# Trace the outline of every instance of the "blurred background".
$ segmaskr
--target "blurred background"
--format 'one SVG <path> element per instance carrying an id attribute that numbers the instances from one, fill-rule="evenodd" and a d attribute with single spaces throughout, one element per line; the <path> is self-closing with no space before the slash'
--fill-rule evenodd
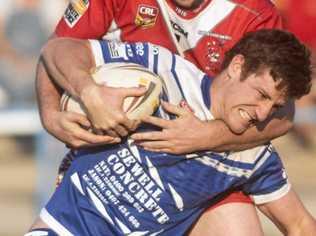
<path id="1" fill-rule="evenodd" d="M 0 0 L 0 155 L 0 236 L 12 236 L 23 235 L 31 224 L 35 217 L 54 189 L 57 166 L 66 151 L 63 144 L 58 142 L 45 133 L 41 127 L 36 107 L 34 87 L 34 76 L 37 58 L 41 47 L 53 31 L 54 27 L 62 15 L 68 0 Z M 287 135 L 274 141 L 275 146 L 279 151 L 286 167 L 291 181 L 294 187 L 311 213 L 316 217 L 316 99 L 316 89 L 314 85 L 311 94 L 300 100 L 297 105 L 294 129 Z M 314 51 L 314 62 L 316 62 L 316 33 L 314 28 L 316 24 L 316 0 L 276 0 L 275 3 L 280 10 L 285 19 L 288 29 L 293 32 Z M 280 235 L 276 229 L 262 216 L 265 234 L 269 236 Z"/>

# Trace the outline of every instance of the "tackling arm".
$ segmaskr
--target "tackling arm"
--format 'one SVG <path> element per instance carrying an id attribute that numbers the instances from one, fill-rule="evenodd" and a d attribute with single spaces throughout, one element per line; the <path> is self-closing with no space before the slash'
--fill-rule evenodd
<path id="1" fill-rule="evenodd" d="M 82 127 L 90 127 L 91 125 L 89 121 L 86 117 L 79 114 L 68 112 L 61 112 L 59 107 L 60 96 L 63 91 L 52 79 L 52 75 L 48 72 L 47 63 L 45 67 L 43 55 L 39 59 L 36 72 L 36 88 L 37 100 L 41 119 L 43 126 L 50 134 L 71 147 L 76 148 L 86 146 L 91 146 L 111 143 L 119 140 L 114 139 L 111 137 L 103 135 L 96 135 L 89 132 Z"/>
<path id="2" fill-rule="evenodd" d="M 145 148 L 152 151 L 161 151 L 175 154 L 190 153 L 195 151 L 210 150 L 219 152 L 228 151 L 239 151 L 244 150 L 267 143 L 270 140 L 285 134 L 292 126 L 292 122 L 294 113 L 294 103 L 292 102 L 285 107 L 281 109 L 272 117 L 266 121 L 245 131 L 243 134 L 234 134 L 222 120 L 215 120 L 207 122 L 202 122 L 191 113 L 180 107 L 169 104 L 164 104 L 164 109 L 170 113 L 175 114 L 178 118 L 174 120 L 167 121 L 157 118 L 148 118 L 144 121 L 160 127 L 162 131 L 144 132 L 133 134 L 132 138 Z"/>
<path id="3" fill-rule="evenodd" d="M 92 80 L 91 73 L 91 69 L 95 67 L 94 57 L 92 54 L 89 41 L 66 38 L 60 38 L 49 41 L 42 50 L 42 58 L 46 69 L 52 79 L 75 98 L 79 99 L 86 108 L 87 112 L 87 116 L 91 122 L 96 133 L 102 134 L 105 131 L 109 136 L 113 137 L 126 136 L 128 132 L 136 128 L 138 121 L 128 119 L 122 109 L 122 104 L 125 97 L 134 96 L 140 96 L 144 94 L 145 88 L 113 88 L 97 84 Z M 120 142 L 119 138 L 111 141 Z"/>

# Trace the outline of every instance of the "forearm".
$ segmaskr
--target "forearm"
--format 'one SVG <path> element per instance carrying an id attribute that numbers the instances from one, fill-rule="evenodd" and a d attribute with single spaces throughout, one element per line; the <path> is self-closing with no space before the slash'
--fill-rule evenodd
<path id="1" fill-rule="evenodd" d="M 283 110 L 279 111 L 276 115 L 265 122 L 259 125 L 253 127 L 245 131 L 243 134 L 239 135 L 232 132 L 223 121 L 217 120 L 209 122 L 209 131 L 210 135 L 208 139 L 207 149 L 220 152 L 225 151 L 239 151 L 251 148 L 260 145 L 264 144 L 269 141 L 273 139 L 281 136 L 285 134 L 292 128 L 293 122 L 292 122 L 294 114 L 294 105 L 292 102 Z"/>
<path id="2" fill-rule="evenodd" d="M 36 92 L 38 105 L 41 121 L 45 129 L 49 131 L 51 126 L 52 126 L 50 117 L 52 116 L 54 112 L 58 112 L 59 110 L 59 103 L 61 91 L 50 79 L 49 76 L 46 71 L 41 58 L 40 58 L 37 66 L 36 77 Z"/>
<path id="3" fill-rule="evenodd" d="M 54 39 L 48 42 L 44 47 L 41 54 L 43 62 L 48 73 L 56 84 L 69 93 L 75 98 L 79 99 L 84 88 L 89 88 L 90 86 L 95 84 L 91 77 L 90 72 L 95 65 L 88 41 L 66 38 L 57 38 L 59 39 Z"/>

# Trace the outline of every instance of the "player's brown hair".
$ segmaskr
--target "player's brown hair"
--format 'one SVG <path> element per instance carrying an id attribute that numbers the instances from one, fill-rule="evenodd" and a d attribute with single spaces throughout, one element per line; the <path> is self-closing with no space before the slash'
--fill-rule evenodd
<path id="1" fill-rule="evenodd" d="M 287 95 L 292 98 L 299 98 L 309 92 L 311 87 L 311 69 L 310 52 L 292 33 L 280 30 L 272 29 L 265 29 L 248 33 L 233 46 L 230 50 L 226 52 L 222 65 L 222 70 L 226 68 L 234 57 L 239 54 L 243 55 L 245 60 L 242 71 L 242 78 L 246 78 L 250 73 L 259 73 L 266 68 L 270 69 L 270 74 L 275 81 L 280 80 L 279 88 L 285 88 Z"/>

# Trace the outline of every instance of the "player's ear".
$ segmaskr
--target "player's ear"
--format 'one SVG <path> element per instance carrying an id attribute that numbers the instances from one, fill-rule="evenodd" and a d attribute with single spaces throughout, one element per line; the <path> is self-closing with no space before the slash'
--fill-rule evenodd
<path id="1" fill-rule="evenodd" d="M 228 66 L 227 71 L 230 78 L 235 79 L 240 79 L 241 73 L 242 73 L 242 69 L 244 62 L 244 56 L 240 54 L 239 54 L 235 56 L 234 56 L 231 61 L 229 65 Z"/>

